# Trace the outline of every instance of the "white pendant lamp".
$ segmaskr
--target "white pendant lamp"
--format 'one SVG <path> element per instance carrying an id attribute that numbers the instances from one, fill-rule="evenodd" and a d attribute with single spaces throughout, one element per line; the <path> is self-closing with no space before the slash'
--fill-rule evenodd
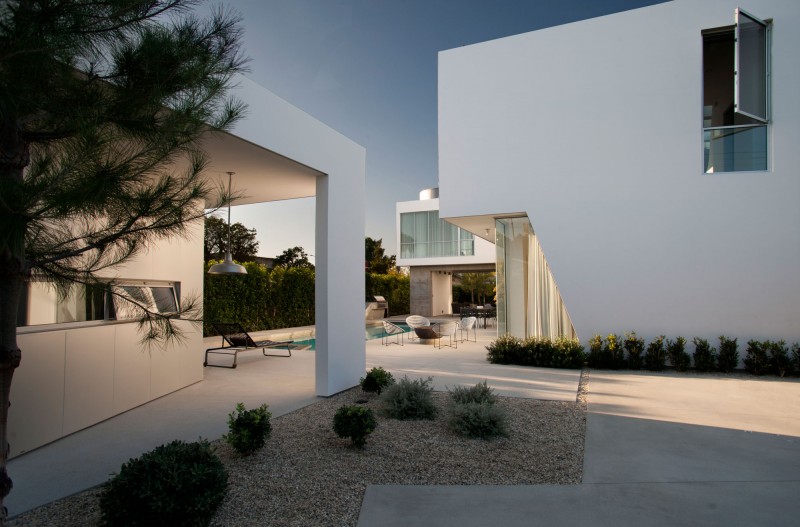
<path id="1" fill-rule="evenodd" d="M 231 204 L 231 183 L 233 172 L 226 172 L 229 176 L 228 195 L 228 219 L 227 224 L 228 238 L 226 255 L 223 262 L 214 265 L 208 270 L 208 274 L 237 275 L 246 275 L 247 272 L 244 266 L 234 263 L 231 254 L 231 222 L 230 218 Z"/>

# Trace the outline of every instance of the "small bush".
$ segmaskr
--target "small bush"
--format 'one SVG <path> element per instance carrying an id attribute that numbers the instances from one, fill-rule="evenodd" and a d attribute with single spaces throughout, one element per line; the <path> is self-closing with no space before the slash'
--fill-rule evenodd
<path id="1" fill-rule="evenodd" d="M 619 336 L 615 334 L 608 334 L 605 343 L 604 353 L 609 363 L 609 367 L 612 369 L 622 369 L 626 368 L 625 354 L 624 349 L 621 344 L 621 340 Z"/>
<path id="2" fill-rule="evenodd" d="M 497 399 L 493 388 L 489 387 L 486 380 L 471 387 L 460 386 L 456 386 L 453 390 L 449 391 L 452 402 L 456 404 L 475 403 L 483 403 L 494 404 Z"/>
<path id="3" fill-rule="evenodd" d="M 258 408 L 246 411 L 244 404 L 240 402 L 236 405 L 236 410 L 228 416 L 229 433 L 223 435 L 223 439 L 242 455 L 248 455 L 263 447 L 271 429 L 270 419 L 272 415 L 268 410 L 268 404 L 263 404 Z"/>
<path id="4" fill-rule="evenodd" d="M 487 401 L 481 402 L 453 403 L 450 408 L 449 425 L 455 433 L 472 438 L 488 439 L 507 435 L 507 413 L 500 407 Z"/>
<path id="5" fill-rule="evenodd" d="M 391 373 L 380 367 L 375 367 L 368 371 L 365 377 L 360 379 L 360 386 L 364 392 L 375 393 L 380 394 L 384 389 L 393 384 L 395 381 Z"/>
<path id="6" fill-rule="evenodd" d="M 603 345 L 603 337 L 599 335 L 595 335 L 590 339 L 589 344 L 590 350 L 587 358 L 589 368 L 604 369 L 609 368 L 611 361 L 606 349 Z"/>
<path id="7" fill-rule="evenodd" d="M 661 371 L 664 369 L 666 362 L 666 355 L 664 345 L 665 336 L 661 335 L 647 345 L 645 356 L 645 367 L 651 371 Z"/>
<path id="8" fill-rule="evenodd" d="M 779 341 L 766 341 L 762 344 L 769 356 L 771 371 L 776 375 L 783 377 L 792 371 L 792 360 L 790 359 L 788 347 L 783 339 Z"/>
<path id="9" fill-rule="evenodd" d="M 333 425 L 333 429 L 339 437 L 346 438 L 350 438 L 352 442 L 356 447 L 361 448 L 365 445 L 367 436 L 377 427 L 377 422 L 371 409 L 365 407 L 354 405 L 349 406 L 343 406 L 339 408 L 334 416 Z"/>
<path id="10" fill-rule="evenodd" d="M 555 368 L 578 369 L 582 368 L 586 359 L 584 347 L 579 340 L 566 337 L 561 337 L 552 342 L 552 351 L 549 366 Z"/>
<path id="11" fill-rule="evenodd" d="M 694 359 L 695 369 L 700 372 L 708 372 L 714 370 L 716 365 L 716 349 L 711 347 L 706 339 L 698 338 L 697 337 L 692 340 L 695 346 Z"/>
<path id="12" fill-rule="evenodd" d="M 679 372 L 683 372 L 687 371 L 691 363 L 691 358 L 685 350 L 686 339 L 680 336 L 674 341 L 668 338 L 666 345 L 666 353 L 673 368 Z"/>
<path id="13" fill-rule="evenodd" d="M 645 344 L 643 339 L 638 337 L 636 333 L 633 331 L 629 333 L 625 333 L 625 340 L 623 344 L 625 350 L 628 356 L 628 367 L 633 370 L 640 370 L 642 365 L 642 354 L 645 348 Z"/>
<path id="14" fill-rule="evenodd" d="M 107 484 L 100 497 L 102 524 L 108 526 L 149 526 L 153 525 L 204 526 L 209 524 L 216 510 L 223 500 L 227 489 L 228 477 L 224 467 L 207 441 L 191 442 L 176 441 L 160 446 L 136 459 L 132 459 L 122 465 L 120 472 Z"/>
<path id="15" fill-rule="evenodd" d="M 767 372 L 770 363 L 767 351 L 767 347 L 769 344 L 769 340 L 763 343 L 756 340 L 749 340 L 747 343 L 746 355 L 743 361 L 746 371 L 755 375 L 762 375 Z"/>
<path id="16" fill-rule="evenodd" d="M 502 364 L 520 364 L 520 359 L 522 356 L 523 345 L 520 339 L 511 335 L 505 335 L 498 338 L 485 348 L 488 350 L 487 359 L 490 363 Z"/>
<path id="17" fill-rule="evenodd" d="M 719 336 L 719 351 L 717 361 L 719 371 L 726 373 L 733 371 L 738 365 L 739 360 L 738 343 L 736 338 L 730 339 L 724 336 Z"/>
<path id="18" fill-rule="evenodd" d="M 434 419 L 436 412 L 432 394 L 432 377 L 425 380 L 420 379 L 410 380 L 405 376 L 400 381 L 386 389 L 381 396 L 386 413 L 389 417 L 401 420 L 414 419 Z"/>
<path id="19" fill-rule="evenodd" d="M 800 343 L 793 343 L 791 351 L 791 359 L 794 365 L 795 370 L 800 371 Z"/>

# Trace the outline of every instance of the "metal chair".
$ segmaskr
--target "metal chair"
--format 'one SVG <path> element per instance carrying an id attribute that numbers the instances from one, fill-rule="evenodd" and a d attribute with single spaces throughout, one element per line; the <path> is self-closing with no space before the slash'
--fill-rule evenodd
<path id="1" fill-rule="evenodd" d="M 397 344 L 403 346 L 403 341 L 405 330 L 399 326 L 391 322 L 384 320 L 383 325 L 385 334 L 382 337 L 382 345 L 387 346 L 393 344 Z M 391 337 L 395 338 L 394 342 L 391 341 Z"/>
<path id="2" fill-rule="evenodd" d="M 473 334 L 473 342 L 477 342 L 476 332 L 477 318 L 475 317 L 468 317 L 463 319 L 457 323 L 459 328 L 461 332 L 461 342 L 465 342 L 464 335 L 464 331 L 467 334 L 466 341 L 470 341 L 469 336 L 470 329 Z"/>
<path id="3" fill-rule="evenodd" d="M 422 316 L 416 315 L 412 315 L 406 318 L 406 323 L 411 329 L 413 332 L 417 327 L 430 326 L 430 320 Z M 408 339 L 413 340 L 413 335 L 410 335 Z"/>

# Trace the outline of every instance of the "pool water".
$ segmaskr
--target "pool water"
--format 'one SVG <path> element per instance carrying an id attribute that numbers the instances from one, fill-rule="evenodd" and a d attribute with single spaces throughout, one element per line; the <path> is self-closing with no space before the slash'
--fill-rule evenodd
<path id="1" fill-rule="evenodd" d="M 387 335 L 382 325 L 378 326 L 371 326 L 366 328 L 365 333 L 366 340 L 372 340 L 381 338 Z M 294 344 L 301 346 L 309 346 L 309 349 L 315 350 L 315 338 L 307 338 L 309 339 L 295 340 Z M 410 332 L 410 327 L 406 324 L 402 323 L 395 324 L 406 332 Z"/>

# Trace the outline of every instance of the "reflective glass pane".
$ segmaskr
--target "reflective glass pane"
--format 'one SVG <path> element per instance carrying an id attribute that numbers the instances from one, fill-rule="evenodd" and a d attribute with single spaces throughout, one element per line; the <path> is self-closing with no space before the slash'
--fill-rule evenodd
<path id="1" fill-rule="evenodd" d="M 767 29 L 766 24 L 737 9 L 736 70 L 736 91 L 735 95 L 736 111 L 766 121 L 767 117 Z"/>
<path id="2" fill-rule="evenodd" d="M 400 215 L 401 223 L 401 243 L 414 243 L 414 221 L 415 217 L 414 213 L 404 213 Z"/>
<path id="3" fill-rule="evenodd" d="M 172 287 L 150 287 L 156 307 L 159 313 L 164 314 L 175 313 L 178 311 L 176 301 L 174 290 Z"/>
<path id="4" fill-rule="evenodd" d="M 767 171 L 767 126 L 758 126 L 754 127 L 717 129 L 704 131 L 705 173 L 744 171 Z"/>

